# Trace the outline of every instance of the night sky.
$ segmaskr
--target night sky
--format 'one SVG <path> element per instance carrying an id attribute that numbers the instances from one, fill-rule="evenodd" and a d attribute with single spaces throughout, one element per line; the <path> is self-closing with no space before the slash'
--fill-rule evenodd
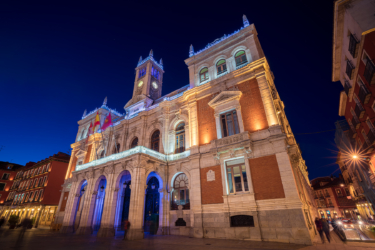
<path id="1" fill-rule="evenodd" d="M 1 1 L 0 6 L 0 98 L 2 106 L 0 132 L 0 161 L 8 161 L 20 164 L 44 159 L 58 152 L 70 152 L 70 144 L 74 143 L 79 121 L 85 109 L 90 111 L 102 105 L 104 98 L 108 95 L 108 106 L 124 113 L 123 107 L 131 97 L 137 63 L 140 56 L 147 57 L 151 48 L 156 59 L 163 58 L 164 70 L 163 95 L 188 84 L 188 69 L 183 60 L 188 59 L 189 45 L 193 44 L 195 51 L 200 50 L 215 39 L 231 33 L 243 26 L 241 15 L 245 14 L 250 22 L 255 24 L 261 44 L 275 77 L 275 83 L 281 98 L 284 102 L 287 116 L 307 164 L 310 178 L 338 173 L 338 167 L 335 163 L 337 149 L 334 143 L 334 131 L 314 134 L 301 134 L 335 129 L 334 122 L 344 117 L 338 117 L 339 94 L 342 89 L 341 83 L 331 81 L 332 57 L 333 2 L 328 0 L 310 2 L 296 1 L 209 1 L 173 1 L 166 3 L 159 1 L 91 1 L 86 3 L 82 1 L 38 4 L 23 3 L 18 1 Z"/>

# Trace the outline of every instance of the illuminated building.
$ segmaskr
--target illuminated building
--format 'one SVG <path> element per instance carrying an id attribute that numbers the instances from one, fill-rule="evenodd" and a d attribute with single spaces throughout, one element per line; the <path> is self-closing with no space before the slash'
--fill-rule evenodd
<path id="1" fill-rule="evenodd" d="M 345 120 L 336 122 L 336 136 L 335 140 L 340 150 L 337 160 L 346 183 L 352 196 L 358 207 L 368 207 L 364 210 L 360 210 L 361 219 L 373 219 L 375 200 L 375 153 L 374 149 L 375 137 L 375 97 L 374 93 L 375 75 L 375 17 L 373 13 L 374 7 L 373 1 L 367 0 L 345 1 L 335 1 L 334 10 L 333 59 L 332 81 L 340 81 L 344 89 L 340 94 L 339 115 L 344 116 Z"/>
<path id="2" fill-rule="evenodd" d="M 62 223 L 61 232 L 73 232 L 77 234 L 96 234 L 100 236 L 113 236 L 122 229 L 122 222 L 128 219 L 132 225 L 126 236 L 130 239 L 141 239 L 156 226 L 158 234 L 184 235 L 194 237 L 260 240 L 311 244 L 314 233 L 313 218 L 314 204 L 306 166 L 285 115 L 284 106 L 275 87 L 273 76 L 259 42 L 255 28 L 244 16 L 242 28 L 232 34 L 221 37 L 197 53 L 190 45 L 189 57 L 185 62 L 189 70 L 189 84 L 162 97 L 161 93 L 164 73 L 163 62 L 155 59 L 152 50 L 146 59 L 140 58 L 137 66 L 132 99 L 125 105 L 126 116 L 108 108 L 105 101 L 101 107 L 83 116 L 80 121 L 76 139 L 72 146 L 72 155 L 59 208 L 66 214 L 56 223 Z M 96 133 L 87 138 L 87 131 L 98 113 L 102 122 L 110 111 L 115 125 L 101 133 Z"/>
<path id="3" fill-rule="evenodd" d="M 40 225 L 50 226 L 56 216 L 57 208 L 61 195 L 61 186 L 64 182 L 64 177 L 68 167 L 70 156 L 64 153 L 60 152 L 36 163 L 32 162 L 27 163 L 24 167 L 18 169 L 9 192 L 6 202 L 6 207 L 2 216 L 8 219 L 11 214 L 18 214 L 21 220 L 25 218 L 35 219 L 34 227 L 38 227 Z"/>

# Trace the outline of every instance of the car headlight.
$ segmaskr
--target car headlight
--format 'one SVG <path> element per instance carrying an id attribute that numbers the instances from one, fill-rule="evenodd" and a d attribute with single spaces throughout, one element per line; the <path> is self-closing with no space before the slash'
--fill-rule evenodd
<path id="1" fill-rule="evenodd" d="M 343 223 L 339 221 L 338 224 L 341 225 Z"/>

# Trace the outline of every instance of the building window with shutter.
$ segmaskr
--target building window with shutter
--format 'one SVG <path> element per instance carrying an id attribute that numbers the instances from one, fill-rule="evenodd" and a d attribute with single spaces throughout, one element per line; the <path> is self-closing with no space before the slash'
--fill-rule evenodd
<path id="1" fill-rule="evenodd" d="M 175 153 L 181 153 L 185 151 L 185 125 L 184 123 L 180 123 L 176 128 L 175 145 Z"/>

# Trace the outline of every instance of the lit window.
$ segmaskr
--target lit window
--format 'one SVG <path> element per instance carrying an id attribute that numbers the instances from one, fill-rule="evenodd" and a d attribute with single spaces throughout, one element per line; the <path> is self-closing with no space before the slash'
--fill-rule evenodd
<path id="1" fill-rule="evenodd" d="M 131 144 L 131 148 L 134 148 L 138 146 L 138 138 L 136 138 L 138 137 L 134 138 Z"/>
<path id="2" fill-rule="evenodd" d="M 243 163 L 231 165 L 230 163 L 227 163 L 226 171 L 227 173 L 227 177 L 228 183 L 229 193 L 236 193 L 240 192 L 249 191 L 245 164 Z"/>
<path id="3" fill-rule="evenodd" d="M 151 139 L 151 149 L 156 151 L 159 152 L 159 148 L 160 136 L 160 132 L 161 131 L 157 130 L 152 134 Z"/>
<path id="4" fill-rule="evenodd" d="M 200 72 L 200 82 L 203 82 L 209 79 L 208 68 L 203 68 Z"/>
<path id="5" fill-rule="evenodd" d="M 245 51 L 240 51 L 236 53 L 235 56 L 236 66 L 239 66 L 244 64 L 247 63 L 247 59 L 246 56 Z"/>
<path id="6" fill-rule="evenodd" d="M 338 197 L 342 197 L 343 195 L 341 191 L 341 189 L 336 189 L 336 192 Z"/>
<path id="7" fill-rule="evenodd" d="M 171 209 L 173 210 L 177 210 L 179 205 L 183 205 L 183 209 L 190 209 L 189 191 L 188 186 L 188 179 L 186 175 L 182 173 L 178 175 L 175 179 L 173 184 L 172 203 Z"/>
<path id="8" fill-rule="evenodd" d="M 218 61 L 216 68 L 217 66 L 217 74 L 219 75 L 227 71 L 227 68 L 225 59 L 221 59 L 223 60 L 219 60 L 219 63 Z"/>
<path id="9" fill-rule="evenodd" d="M 221 125 L 222 137 L 225 137 L 240 133 L 238 123 L 237 115 L 236 110 L 234 110 L 220 115 Z"/>
<path id="10" fill-rule="evenodd" d="M 183 123 L 181 123 L 177 126 L 176 131 L 176 138 L 175 153 L 180 153 L 185 151 L 185 124 Z"/>

